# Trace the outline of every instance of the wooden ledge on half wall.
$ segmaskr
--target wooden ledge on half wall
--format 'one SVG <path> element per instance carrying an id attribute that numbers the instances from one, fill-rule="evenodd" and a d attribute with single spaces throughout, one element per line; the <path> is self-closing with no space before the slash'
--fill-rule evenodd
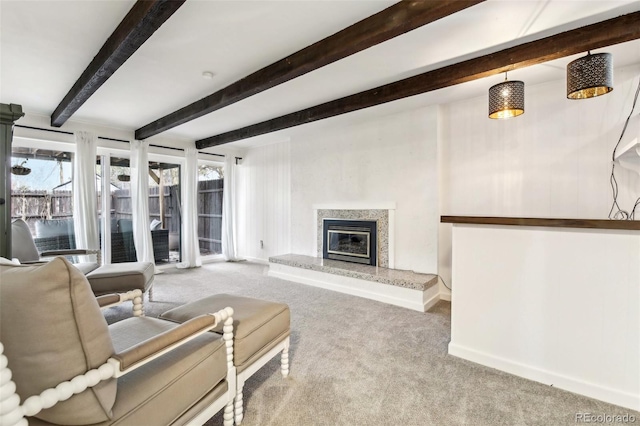
<path id="1" fill-rule="evenodd" d="M 464 224 L 489 225 L 523 226 L 536 227 L 586 228 L 595 229 L 624 230 L 640 230 L 640 220 L 619 220 L 597 219 L 574 219 L 552 218 L 532 218 L 510 217 L 493 217 L 471 216 L 441 216 L 441 223 Z"/>

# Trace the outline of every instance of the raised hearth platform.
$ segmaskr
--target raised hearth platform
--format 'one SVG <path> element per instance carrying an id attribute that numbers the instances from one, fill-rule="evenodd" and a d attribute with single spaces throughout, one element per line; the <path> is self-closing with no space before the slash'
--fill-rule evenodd
<path id="1" fill-rule="evenodd" d="M 269 257 L 270 266 L 268 275 L 287 280 L 371 299 L 419 311 L 424 312 L 440 300 L 439 293 L 438 279 L 436 275 L 416 273 L 411 271 L 391 269 L 294 254 Z"/>

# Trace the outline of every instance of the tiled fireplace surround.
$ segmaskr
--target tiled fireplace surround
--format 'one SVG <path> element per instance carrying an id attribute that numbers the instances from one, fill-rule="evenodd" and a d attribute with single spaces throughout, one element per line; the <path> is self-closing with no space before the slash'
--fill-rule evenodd
<path id="1" fill-rule="evenodd" d="M 294 254 L 274 256 L 269 259 L 270 264 L 269 275 L 288 280 L 368 298 L 424 312 L 439 300 L 438 280 L 436 275 L 416 273 L 412 271 L 394 269 L 394 238 L 395 202 L 383 205 L 369 206 L 344 206 L 313 205 L 317 228 L 315 245 L 316 257 Z M 371 266 L 322 258 L 323 219 L 338 219 L 376 221 L 378 238 L 378 266 Z"/>
<path id="2" fill-rule="evenodd" d="M 389 243 L 390 239 L 389 230 L 389 209 L 368 209 L 364 210 L 352 209 L 317 209 L 317 257 L 323 258 L 323 219 L 330 219 L 377 221 L 377 233 L 378 237 L 377 242 L 378 251 L 377 256 L 378 262 L 378 266 L 388 268 L 393 268 L 393 261 L 390 262 L 390 256 Z"/>

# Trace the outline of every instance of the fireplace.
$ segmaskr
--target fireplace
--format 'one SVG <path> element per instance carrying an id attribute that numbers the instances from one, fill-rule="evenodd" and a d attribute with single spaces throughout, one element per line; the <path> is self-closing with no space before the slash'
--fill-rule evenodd
<path id="1" fill-rule="evenodd" d="M 323 258 L 337 260 L 359 263 L 376 266 L 377 264 L 377 221 L 371 221 L 351 220 L 323 219 Z"/>

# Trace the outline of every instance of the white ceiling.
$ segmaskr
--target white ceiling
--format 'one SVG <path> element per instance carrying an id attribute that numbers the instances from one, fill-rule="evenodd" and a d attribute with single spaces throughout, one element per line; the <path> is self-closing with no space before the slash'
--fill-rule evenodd
<path id="1" fill-rule="evenodd" d="M 330 35 L 395 3 L 391 1 L 208 1 L 188 0 L 74 115 L 71 119 L 133 131 L 175 110 L 210 94 L 255 71 Z M 196 140 L 255 123 L 447 65 L 548 35 L 640 10 L 640 1 L 541 0 L 490 0 L 366 50 L 225 108 L 165 132 L 160 136 Z M 21 104 L 27 113 L 50 115 L 60 101 L 131 7 L 135 1 L 12 1 L 0 0 L 0 102 Z M 437 103 L 447 103 L 471 96 L 480 96 L 490 85 L 502 80 L 497 76 L 395 102 L 370 114 L 376 114 Z M 524 80 L 527 85 L 564 78 L 565 67 L 572 57 L 512 72 L 510 78 Z M 616 67 L 640 63 L 640 40 L 603 49 L 613 53 Z M 252 146 L 270 138 L 254 138 L 234 143 L 238 147 Z M 211 80 L 201 78 L 203 70 L 215 73 Z M 286 137 L 287 131 L 280 131 L 278 137 Z"/>

